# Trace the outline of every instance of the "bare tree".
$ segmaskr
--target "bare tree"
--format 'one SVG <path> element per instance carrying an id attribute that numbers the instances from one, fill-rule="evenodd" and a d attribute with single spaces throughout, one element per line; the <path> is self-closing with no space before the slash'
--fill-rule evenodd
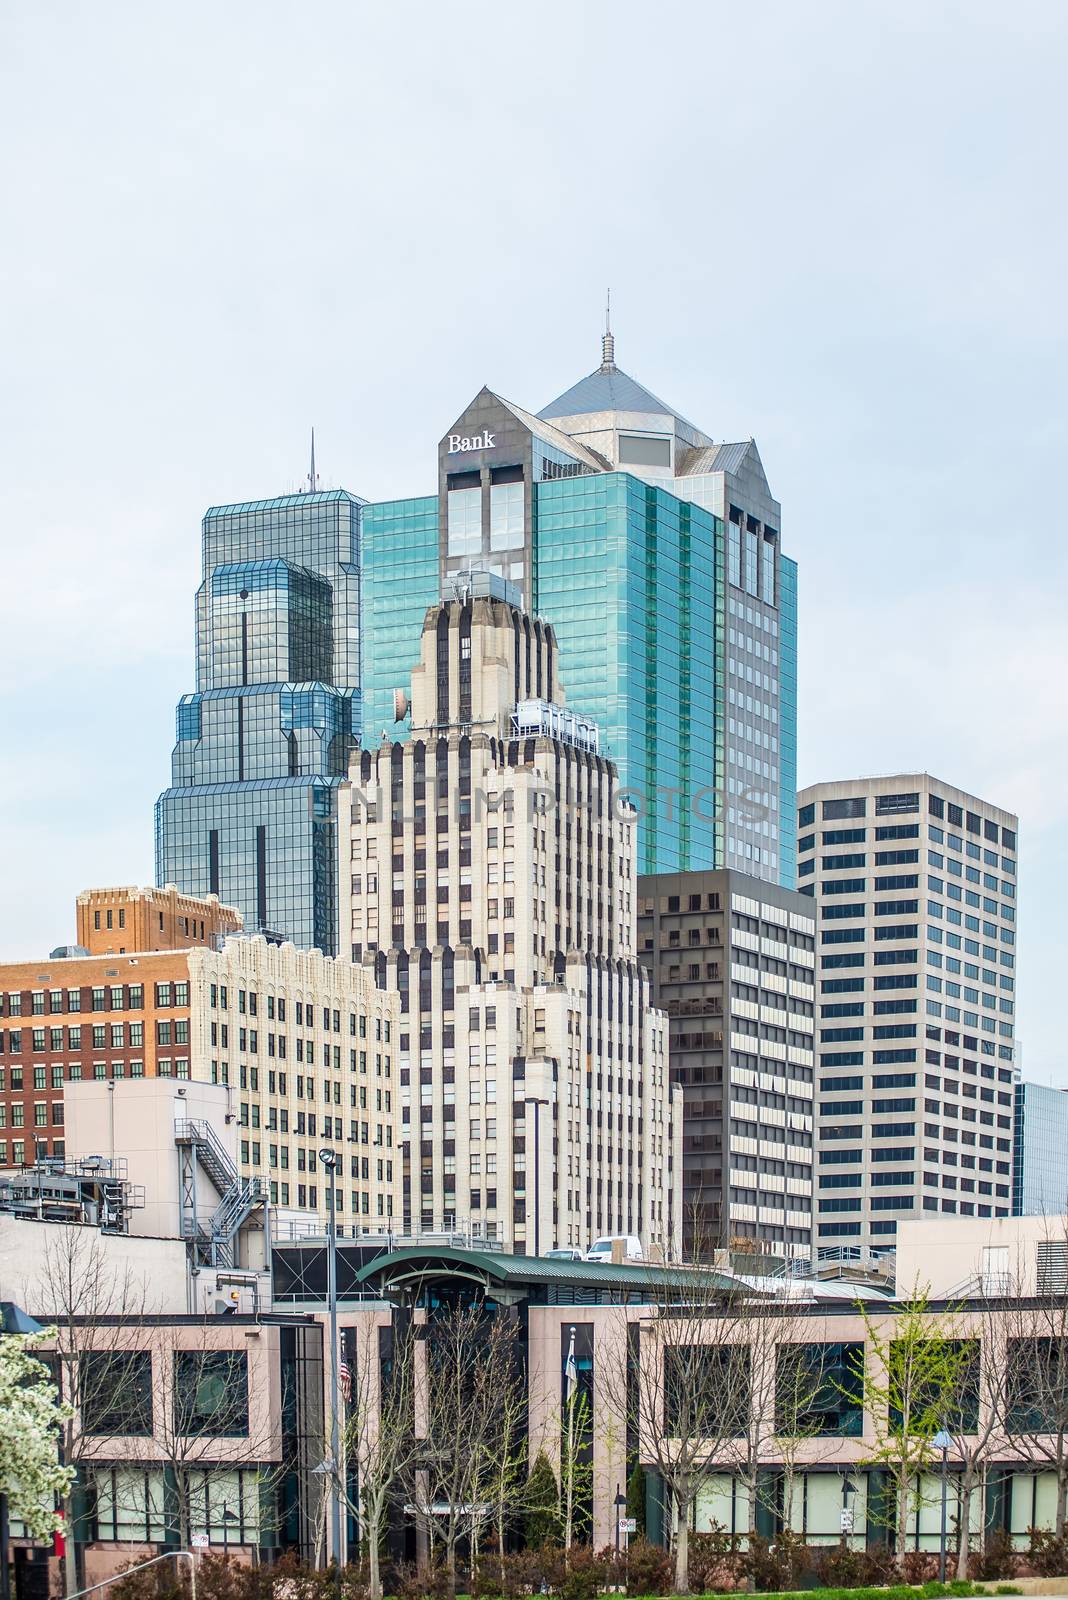
<path id="1" fill-rule="evenodd" d="M 62 1460 L 84 1472 L 93 1460 L 101 1458 L 108 1446 L 109 1410 L 114 1393 L 130 1387 L 137 1358 L 131 1347 L 131 1328 L 152 1309 L 147 1282 L 127 1265 L 117 1265 L 96 1227 L 70 1225 L 48 1229 L 38 1267 L 23 1293 L 39 1318 L 54 1330 L 47 1344 L 61 1396 L 69 1410 L 60 1432 Z M 65 1579 L 68 1594 L 77 1590 L 77 1530 L 73 1483 L 62 1500 L 65 1541 Z"/>
<path id="2" fill-rule="evenodd" d="M 282 1474 L 280 1421 L 284 1396 L 272 1396 L 268 1374 L 250 1372 L 251 1350 L 219 1340 L 218 1331 L 229 1326 L 225 1319 L 206 1319 L 197 1330 L 178 1324 L 153 1326 L 140 1346 L 150 1357 L 146 1397 L 143 1379 L 137 1393 L 119 1396 L 117 1404 L 147 1406 L 147 1423 L 131 1440 L 131 1455 L 142 1467 L 162 1469 L 174 1486 L 176 1531 L 185 1548 L 195 1523 L 226 1526 L 239 1512 L 233 1503 L 245 1490 L 256 1495 L 255 1513 L 246 1519 L 257 1536 L 274 1525 L 276 1489 Z"/>
<path id="3" fill-rule="evenodd" d="M 971 1355 L 956 1365 L 952 1381 L 944 1392 L 940 1424 L 953 1439 L 952 1456 L 961 1464 L 957 1480 L 957 1577 L 967 1579 L 971 1547 L 971 1513 L 976 1494 L 981 1492 L 989 1462 L 1003 1457 L 1008 1447 L 1006 1428 L 1010 1382 L 1006 1345 L 1006 1305 L 999 1300 L 984 1301 L 970 1314 L 964 1336 Z"/>
<path id="4" fill-rule="evenodd" d="M 426 1527 L 432 1550 L 437 1545 L 444 1557 L 450 1596 L 455 1594 L 458 1549 L 464 1541 L 474 1556 L 483 1527 L 493 1519 L 503 1487 L 513 1480 L 502 1462 L 515 1447 L 514 1410 L 511 1399 L 520 1380 L 519 1353 L 514 1324 L 507 1317 L 488 1315 L 480 1303 L 448 1306 L 426 1324 L 423 1371 L 416 1373 L 416 1419 L 422 1450 L 404 1468 L 411 1502 Z"/>
<path id="5" fill-rule="evenodd" d="M 828 1369 L 826 1341 L 798 1340 L 799 1326 L 792 1315 L 784 1322 L 775 1354 L 775 1384 L 772 1441 L 775 1455 L 782 1471 L 783 1491 L 783 1518 L 786 1528 L 792 1528 L 797 1477 L 802 1456 L 806 1467 L 820 1459 L 820 1452 L 812 1452 L 812 1443 L 831 1431 L 841 1401 Z M 836 1452 L 837 1438 L 827 1436 L 822 1454 L 828 1458 Z"/>
<path id="6" fill-rule="evenodd" d="M 422 1452 L 415 1429 L 415 1350 L 410 1328 L 395 1330 L 393 1353 L 388 1372 L 383 1372 L 375 1328 L 357 1336 L 354 1360 L 350 1364 L 350 1396 L 341 1439 L 343 1462 L 356 1466 L 357 1492 L 354 1499 L 350 1493 L 349 1472 L 343 1468 L 341 1478 L 345 1498 L 359 1522 L 361 1537 L 367 1551 L 371 1600 L 378 1600 L 382 1593 L 380 1557 L 390 1506 L 408 1470 Z"/>
<path id="7" fill-rule="evenodd" d="M 631 1345 L 624 1313 L 616 1330 L 615 1348 L 602 1364 L 611 1408 L 637 1425 L 640 1459 L 655 1469 L 667 1493 L 669 1514 L 674 1513 L 675 1591 L 682 1594 L 689 1589 L 689 1531 L 701 1491 L 711 1478 L 737 1460 L 739 1441 L 746 1438 L 752 1393 L 751 1354 L 734 1319 L 736 1291 L 731 1282 L 712 1269 L 679 1267 L 664 1276 L 661 1304 L 639 1320 L 636 1350 Z"/>
<path id="8" fill-rule="evenodd" d="M 528 1394 L 514 1360 L 498 1405 L 497 1430 L 488 1442 L 486 1488 L 491 1503 L 502 1581 L 504 1576 L 504 1558 L 509 1528 L 515 1518 L 524 1512 L 528 1503 L 527 1434 Z"/>
<path id="9" fill-rule="evenodd" d="M 589 1497 L 593 1478 L 593 1410 L 588 1396 L 576 1387 L 565 1400 L 560 1419 L 560 1502 L 561 1524 L 565 1551 L 570 1551 L 578 1533 L 581 1513 Z"/>
<path id="10" fill-rule="evenodd" d="M 1068 1508 L 1068 1219 L 1050 1219 L 1045 1236 L 1037 1245 L 1035 1278 L 1022 1271 L 1015 1275 L 1007 1304 L 1007 1319 L 1005 1420 L 1008 1445 L 1022 1459 L 1044 1463 L 1056 1479 L 1055 1537 L 1064 1538 Z"/>

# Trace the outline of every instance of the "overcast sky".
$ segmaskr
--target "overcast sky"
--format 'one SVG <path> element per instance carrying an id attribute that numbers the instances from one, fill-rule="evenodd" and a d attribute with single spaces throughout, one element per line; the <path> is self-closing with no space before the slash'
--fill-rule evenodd
<path id="1" fill-rule="evenodd" d="M 12 0 L 0 20 L 0 452 L 2 727 L 0 957 L 27 957 L 73 938 L 73 896 L 86 885 L 153 881 L 152 801 L 168 781 L 176 699 L 193 686 L 193 612 L 202 510 L 211 503 L 285 492 L 301 481 L 313 422 L 323 480 L 375 499 L 434 490 L 437 439 L 483 382 L 533 410 L 597 365 L 605 285 L 612 285 L 617 362 L 716 438 L 756 437 L 800 573 L 800 781 L 924 768 L 1021 815 L 1018 1030 L 1026 1076 L 1068 1084 L 1062 1032 L 1068 850 L 1064 516 L 1068 9 L 1059 3 L 723 4 L 282 4 L 84 5 Z"/>

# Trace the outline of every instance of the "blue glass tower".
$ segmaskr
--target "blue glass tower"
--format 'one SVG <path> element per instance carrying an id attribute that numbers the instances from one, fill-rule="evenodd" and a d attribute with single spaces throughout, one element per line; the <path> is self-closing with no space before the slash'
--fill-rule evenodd
<path id="1" fill-rule="evenodd" d="M 171 784 L 156 806 L 156 878 L 193 894 L 215 893 L 242 912 L 247 930 L 336 953 L 336 790 L 360 735 L 361 625 L 360 500 L 340 489 L 211 508 L 203 520 L 203 579 L 196 599 L 197 687 L 179 705 Z"/>
<path id="2" fill-rule="evenodd" d="M 639 870 L 645 873 L 728 867 L 793 889 L 796 875 L 796 566 L 780 549 L 781 508 L 772 497 L 754 441 L 716 443 L 615 365 L 612 336 L 605 335 L 601 365 L 536 416 L 484 388 L 439 443 L 437 495 L 370 506 L 364 511 L 365 623 L 365 741 L 394 730 L 393 690 L 407 686 L 425 609 L 437 601 L 448 576 L 473 566 L 492 570 L 516 585 L 532 609 L 554 625 L 568 705 L 596 722 L 640 813 Z"/>

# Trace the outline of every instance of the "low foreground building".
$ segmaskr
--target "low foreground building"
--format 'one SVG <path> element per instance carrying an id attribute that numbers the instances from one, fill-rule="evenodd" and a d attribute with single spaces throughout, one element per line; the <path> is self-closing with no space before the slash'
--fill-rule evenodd
<path id="1" fill-rule="evenodd" d="M 642 1497 L 647 1536 L 667 1543 L 685 1527 L 726 1530 L 740 1540 L 791 1528 L 812 1544 L 893 1542 L 927 1552 L 939 1548 L 940 1460 L 929 1443 L 936 1426 L 946 1429 L 950 1531 L 965 1523 L 975 1544 L 996 1530 L 1024 1549 L 1032 1527 L 1053 1528 L 1067 1447 L 1068 1219 L 938 1219 L 901 1227 L 897 1285 L 846 1276 L 847 1266 L 758 1276 L 726 1251 L 714 1265 L 604 1264 L 513 1254 L 465 1239 L 346 1235 L 336 1241 L 339 1340 L 337 1397 L 330 1370 L 327 1239 L 312 1216 L 305 1236 L 279 1237 L 267 1205 L 252 1206 L 221 1250 L 211 1231 L 210 1160 L 182 1143 L 190 1109 L 233 1146 L 223 1086 L 194 1085 L 203 1099 L 155 1106 L 139 1150 L 51 1163 L 0 1178 L 0 1291 L 54 1330 L 43 1348 L 74 1411 L 61 1444 L 76 1468 L 67 1589 L 97 1580 L 140 1554 L 197 1543 L 268 1561 L 285 1551 L 320 1561 L 331 1547 L 329 1497 L 340 1493 L 342 1555 L 378 1534 L 395 1559 L 491 1544 L 500 1526 L 509 1545 L 523 1540 L 525 1475 L 508 1464 L 544 1456 L 559 1486 L 562 1526 L 601 1547 L 615 1542 L 623 1496 Z M 465 1377 L 459 1406 L 439 1377 L 459 1362 Z M 342 1468 L 334 1475 L 329 1440 L 336 1401 Z M 85 1129 L 100 1129 L 93 1086 L 86 1086 Z M 49 1552 L 25 1539 L 23 1563 L 43 1567 Z M 159 1184 L 144 1183 L 154 1137 Z M 390 1490 L 376 1509 L 373 1486 L 385 1480 Z M 115 1120 L 120 1139 L 129 1129 L 120 1103 Z"/>

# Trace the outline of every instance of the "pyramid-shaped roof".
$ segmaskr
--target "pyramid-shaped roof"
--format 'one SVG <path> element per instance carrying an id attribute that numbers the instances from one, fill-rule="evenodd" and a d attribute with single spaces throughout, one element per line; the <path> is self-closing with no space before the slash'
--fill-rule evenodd
<path id="1" fill-rule="evenodd" d="M 695 427 L 671 406 L 664 402 L 612 363 L 603 363 L 599 368 L 575 384 L 539 412 L 538 416 L 543 419 L 616 411 L 668 415 L 676 418 L 690 428 Z"/>

